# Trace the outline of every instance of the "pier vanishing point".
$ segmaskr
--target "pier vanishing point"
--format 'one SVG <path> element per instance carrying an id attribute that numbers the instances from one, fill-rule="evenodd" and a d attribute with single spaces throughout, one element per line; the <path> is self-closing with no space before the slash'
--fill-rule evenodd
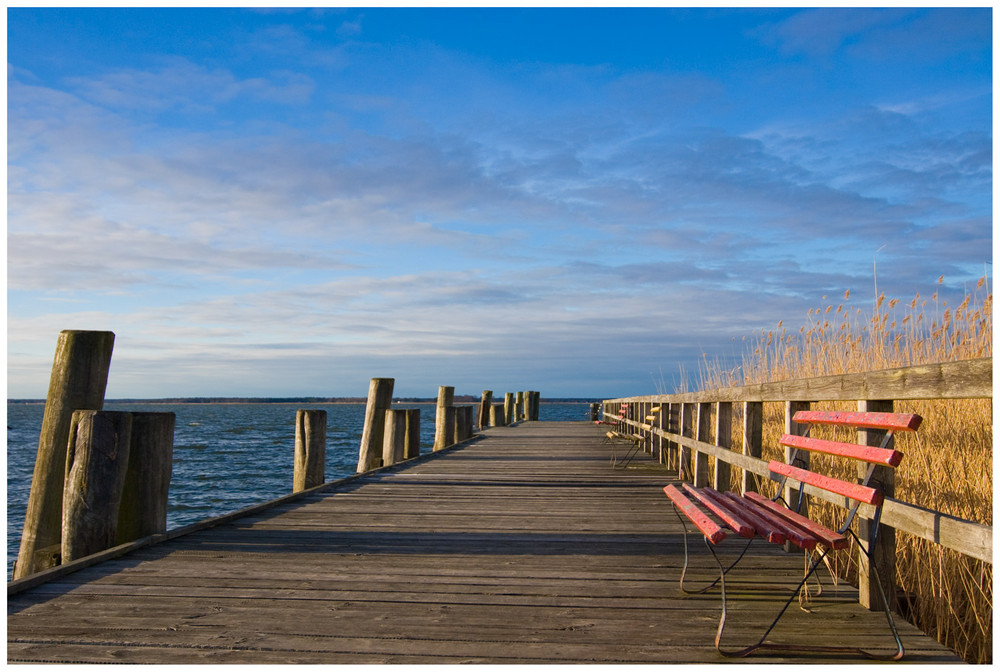
<path id="1" fill-rule="evenodd" d="M 677 586 L 683 560 L 682 531 L 662 488 L 677 477 L 642 452 L 626 469 L 613 469 L 603 431 L 589 422 L 525 422 L 514 426 L 489 428 L 470 441 L 399 464 L 327 484 L 244 511 L 114 549 L 8 584 L 8 662 L 69 663 L 721 663 L 712 643 L 719 614 L 718 595 L 685 596 Z M 859 606 L 856 588 L 832 585 L 824 575 L 825 595 L 808 612 L 795 608 L 783 618 L 774 636 L 810 644 L 854 642 L 873 648 L 892 646 L 882 615 Z M 802 556 L 762 543 L 731 577 L 732 591 L 763 582 L 791 590 L 802 571 Z M 731 602 L 727 638 L 756 637 L 783 601 L 780 591 L 753 591 Z M 908 662 L 961 662 L 957 655 L 897 618 Z M 865 659 L 786 655 L 751 657 L 748 662 L 865 663 Z M 701 544 L 694 544 L 693 572 L 713 576 L 713 564 Z"/>

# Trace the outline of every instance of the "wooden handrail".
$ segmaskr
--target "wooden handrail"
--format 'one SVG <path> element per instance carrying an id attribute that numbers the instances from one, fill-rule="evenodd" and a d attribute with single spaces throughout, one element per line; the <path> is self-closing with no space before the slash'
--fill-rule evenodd
<path id="1" fill-rule="evenodd" d="M 953 362 L 921 365 L 861 373 L 836 375 L 741 386 L 707 391 L 678 394 L 639 396 L 604 400 L 604 403 L 630 402 L 668 403 L 731 402 L 826 401 L 872 399 L 890 399 L 894 400 L 992 398 L 992 357 Z"/>

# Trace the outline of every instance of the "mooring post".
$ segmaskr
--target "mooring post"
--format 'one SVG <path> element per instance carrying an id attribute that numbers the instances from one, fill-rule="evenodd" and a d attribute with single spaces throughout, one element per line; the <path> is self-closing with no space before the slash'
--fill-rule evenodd
<path id="1" fill-rule="evenodd" d="M 371 378 L 360 448 L 357 472 L 361 473 L 375 469 L 381 466 L 385 424 L 385 411 L 389 409 L 391 405 L 394 382 L 394 378 Z"/>
<path id="2" fill-rule="evenodd" d="M 294 449 L 293 493 L 320 485 L 325 482 L 325 463 L 327 424 L 327 412 L 323 410 L 314 410 L 298 409 L 296 415 L 295 441 Z"/>
<path id="3" fill-rule="evenodd" d="M 455 408 L 455 443 L 460 442 L 470 438 L 473 434 L 474 406 L 460 406 Z"/>
<path id="4" fill-rule="evenodd" d="M 404 409 L 390 409 L 385 411 L 385 425 L 382 458 L 382 466 L 389 466 L 403 461 L 405 453 L 405 446 L 407 433 L 406 428 L 407 415 Z"/>
<path id="5" fill-rule="evenodd" d="M 173 412 L 134 412 L 132 416 L 127 470 L 121 496 L 115 541 L 117 545 L 166 531 L 169 488 L 172 471 L 173 442 L 176 419 Z"/>
<path id="6" fill-rule="evenodd" d="M 480 429 L 486 428 L 489 424 L 490 420 L 490 411 L 492 404 L 492 398 L 493 392 L 490 390 L 484 390 L 482 394 L 481 403 L 479 408 L 478 421 L 478 425 Z"/>
<path id="7" fill-rule="evenodd" d="M 420 455 L 420 409 L 407 409 L 404 411 L 406 419 L 406 427 L 404 447 L 404 459 L 409 459 L 414 458 Z"/>
<path id="8" fill-rule="evenodd" d="M 596 402 L 591 402 L 589 409 L 589 417 L 591 421 L 595 422 L 599 420 L 599 413 L 600 403 Z"/>
<path id="9" fill-rule="evenodd" d="M 516 409 L 515 397 L 513 393 L 507 392 L 509 393 L 505 393 L 504 403 L 505 415 L 505 425 L 513 425 L 516 421 L 515 417 Z"/>
<path id="10" fill-rule="evenodd" d="M 73 412 L 77 410 L 101 410 L 103 404 L 114 341 L 113 332 L 64 330 L 59 334 L 40 434 L 32 482 L 18 556 L 13 572 L 13 579 L 22 578 L 57 564 L 51 549 L 60 545 L 67 444 Z"/>
<path id="11" fill-rule="evenodd" d="M 530 391 L 531 399 L 531 405 L 530 420 L 534 421 L 538 421 L 539 417 L 540 395 L 540 391 Z"/>
<path id="12" fill-rule="evenodd" d="M 119 511 L 128 464 L 132 418 L 131 413 L 85 410 L 74 412 L 67 446 L 66 471 L 62 518 L 62 562 L 65 563 L 111 548 L 115 542 Z"/>
<path id="13" fill-rule="evenodd" d="M 506 425 L 506 416 L 503 403 L 495 403 L 491 405 L 490 414 L 490 425 L 494 427 Z"/>
<path id="14" fill-rule="evenodd" d="M 454 420 L 453 415 L 450 419 L 448 409 L 452 407 L 454 395 L 454 386 L 440 386 L 437 401 L 435 420 L 435 439 L 433 447 L 434 452 L 440 450 L 454 443 Z"/>
<path id="15" fill-rule="evenodd" d="M 515 393 L 515 422 L 521 422 L 524 418 L 524 391 L 520 391 Z"/>

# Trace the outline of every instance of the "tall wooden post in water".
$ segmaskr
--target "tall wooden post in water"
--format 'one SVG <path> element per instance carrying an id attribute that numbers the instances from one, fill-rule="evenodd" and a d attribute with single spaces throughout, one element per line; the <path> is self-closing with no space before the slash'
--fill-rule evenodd
<path id="1" fill-rule="evenodd" d="M 115 545 L 125 543 L 151 535 L 165 532 L 169 489 L 172 470 L 172 458 L 175 423 L 175 414 L 167 412 L 132 412 L 128 466 L 119 511 Z"/>
<path id="2" fill-rule="evenodd" d="M 296 427 L 294 451 L 293 493 L 320 485 L 325 481 L 325 462 L 327 415 L 326 410 L 309 410 L 299 409 L 296 415 Z"/>
<path id="3" fill-rule="evenodd" d="M 410 459 L 419 456 L 420 452 L 420 409 L 406 409 L 406 436 L 404 446 L 404 459 Z"/>
<path id="4" fill-rule="evenodd" d="M 73 413 L 66 459 L 66 473 L 62 517 L 62 562 L 66 563 L 112 547 L 115 541 L 122 493 L 128 466 L 132 417 L 131 413 L 84 410 Z"/>
<path id="5" fill-rule="evenodd" d="M 482 397 L 478 417 L 478 425 L 481 430 L 489 426 L 490 418 L 490 411 L 492 404 L 492 398 L 493 392 L 490 390 L 483 390 Z"/>
<path id="6" fill-rule="evenodd" d="M 389 409 L 391 405 L 394 381 L 392 378 L 371 378 L 365 416 L 365 421 L 362 435 L 357 472 L 361 473 L 381 467 L 384 435 L 385 417 L 385 411 Z"/>
<path id="7" fill-rule="evenodd" d="M 450 418 L 448 409 L 453 407 L 454 391 L 454 386 L 440 386 L 437 401 L 435 420 L 435 437 L 433 450 L 438 451 L 454 443 L 454 410 Z"/>
<path id="8" fill-rule="evenodd" d="M 67 443 L 74 410 L 100 410 L 103 406 L 114 341 L 113 332 L 67 330 L 59 334 L 39 440 L 32 483 L 18 557 L 13 573 L 13 580 L 24 577 L 55 565 L 53 554 L 38 552 L 60 544 Z"/>

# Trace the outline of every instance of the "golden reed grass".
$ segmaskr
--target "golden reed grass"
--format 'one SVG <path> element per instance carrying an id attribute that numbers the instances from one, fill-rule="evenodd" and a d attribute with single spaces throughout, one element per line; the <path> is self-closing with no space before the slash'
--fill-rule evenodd
<path id="1" fill-rule="evenodd" d="M 984 276 L 958 306 L 951 307 L 934 292 L 928 300 L 918 295 L 907 303 L 878 294 L 866 309 L 850 304 L 850 291 L 839 301 L 808 311 L 808 324 L 791 333 L 781 324 L 747 341 L 741 365 L 734 370 L 706 360 L 699 372 L 699 389 L 707 390 L 733 386 L 992 356 L 992 295 Z M 896 446 L 906 457 L 897 472 L 895 498 L 992 526 L 992 399 L 896 402 L 895 411 L 919 413 L 925 419 L 917 437 L 899 435 Z M 897 531 L 898 609 L 907 619 L 972 663 L 992 663 L 992 565 Z M 778 442 L 784 426 L 784 404 L 764 404 L 764 459 L 783 459 Z M 840 525 L 845 511 L 820 503 L 812 511 L 831 525 Z M 856 575 L 856 553 L 842 553 L 837 571 L 850 581 Z M 742 421 L 735 407 L 733 446 L 741 446 Z M 824 404 L 824 407 L 855 411 L 856 403 Z M 741 471 L 733 467 L 733 488 L 737 489 Z M 820 457 L 812 456 L 819 467 Z"/>

